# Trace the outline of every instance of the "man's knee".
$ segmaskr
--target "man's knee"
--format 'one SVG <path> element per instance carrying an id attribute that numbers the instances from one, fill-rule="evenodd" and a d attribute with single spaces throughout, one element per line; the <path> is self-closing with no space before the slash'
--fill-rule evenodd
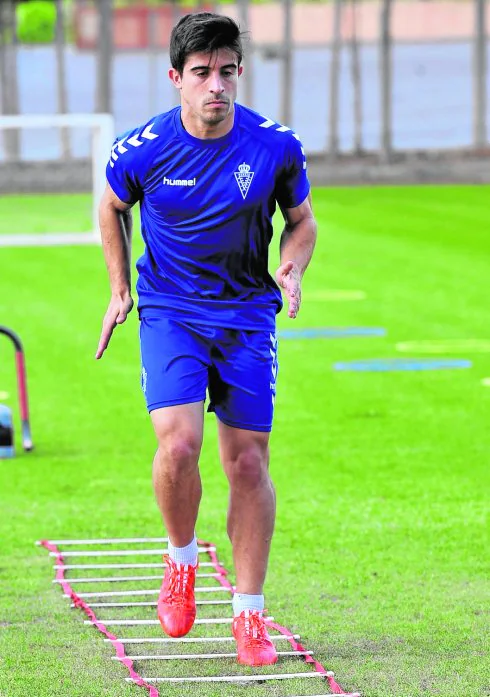
<path id="1" fill-rule="evenodd" d="M 197 462 L 200 451 L 200 443 L 196 437 L 192 434 L 181 434 L 177 433 L 168 436 L 159 441 L 159 448 L 164 454 L 167 460 L 174 462 L 183 464 Z"/>
<path id="2" fill-rule="evenodd" d="M 197 467 L 202 441 L 202 408 L 198 405 L 184 405 L 151 413 L 156 436 L 158 441 L 158 458 L 166 471 L 173 479 L 191 472 Z"/>
<path id="3" fill-rule="evenodd" d="M 238 487 L 255 488 L 260 485 L 269 480 L 268 463 L 268 451 L 264 451 L 257 447 L 250 447 L 240 451 L 232 461 L 228 463 L 226 469 L 231 485 Z"/>

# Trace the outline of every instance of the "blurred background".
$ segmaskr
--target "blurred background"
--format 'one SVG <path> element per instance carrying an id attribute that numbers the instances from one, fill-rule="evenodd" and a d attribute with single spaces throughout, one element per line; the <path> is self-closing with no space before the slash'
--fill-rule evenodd
<path id="1" fill-rule="evenodd" d="M 188 1 L 131 0 L 2 0 L 0 7 L 1 114 L 110 113 L 115 117 L 115 133 L 120 133 L 177 104 L 177 97 L 167 77 L 169 37 L 172 25 L 184 13 L 205 9 L 233 16 L 247 33 L 245 67 L 238 100 L 268 117 L 291 126 L 300 134 L 310 159 L 310 171 L 315 183 L 373 180 L 433 180 L 484 181 L 487 175 L 484 157 L 489 137 L 488 66 L 485 0 L 285 0 L 274 2 L 247 0 L 212 2 L 199 6 Z M 90 128 L 23 129 L 0 129 L 0 190 L 11 193 L 39 190 L 90 191 Z"/>

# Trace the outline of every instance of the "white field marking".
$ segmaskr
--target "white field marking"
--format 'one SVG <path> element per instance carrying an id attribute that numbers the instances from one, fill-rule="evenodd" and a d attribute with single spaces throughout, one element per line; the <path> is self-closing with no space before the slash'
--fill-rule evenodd
<path id="1" fill-rule="evenodd" d="M 358 301 L 366 299 L 366 293 L 361 290 L 326 289 L 322 290 L 308 292 L 304 290 L 303 295 L 303 299 L 305 302 L 312 301 L 325 301 L 329 302 L 344 301 Z"/>
<path id="2" fill-rule="evenodd" d="M 5 391 L 0 391 L 0 399 L 5 399 L 5 400 L 9 398 L 9 393 Z"/>
<path id="3" fill-rule="evenodd" d="M 100 622 L 107 626 L 136 626 L 140 625 L 149 626 L 160 626 L 160 621 L 158 620 L 105 620 Z M 231 624 L 234 618 L 206 618 L 204 619 L 196 619 L 194 623 L 196 625 L 203 624 Z M 95 625 L 99 623 L 99 621 L 85 620 L 83 624 L 90 625 Z M 268 621 L 273 621 L 274 617 L 268 617 Z"/>
<path id="4" fill-rule="evenodd" d="M 119 661 L 127 659 L 140 661 L 143 660 L 174 660 L 199 659 L 237 658 L 238 653 L 212 653 L 210 654 L 185 654 L 163 655 L 158 655 L 124 656 L 126 657 L 111 656 L 112 660 Z M 313 651 L 286 651 L 282 652 L 278 651 L 277 656 L 299 656 L 312 655 Z"/>
<path id="5" fill-rule="evenodd" d="M 0 234 L 0 247 L 46 246 L 81 245 L 89 245 L 100 244 L 93 233 L 89 231 L 85 233 L 63 233 L 31 234 L 27 233 L 17 234 Z"/>
<path id="6" fill-rule="evenodd" d="M 118 639 L 118 642 L 124 644 L 135 644 L 158 643 L 165 643 L 169 644 L 174 643 L 203 643 L 226 642 L 235 642 L 235 638 L 231 636 L 229 637 L 214 637 L 188 638 L 169 638 L 165 637 L 151 638 L 142 638 Z M 295 639 L 299 639 L 301 638 L 299 634 L 289 635 L 290 636 L 280 635 L 270 635 L 270 639 L 273 641 L 277 641 Z M 113 640 L 109 639 L 102 640 L 107 643 L 112 643 Z"/>
<path id="7" fill-rule="evenodd" d="M 114 550 L 104 551 L 106 550 L 89 551 L 85 550 L 81 551 L 72 551 L 62 552 L 60 556 L 67 557 L 81 557 L 104 556 L 126 556 L 147 555 L 149 556 L 156 555 L 160 556 L 164 554 L 168 554 L 168 549 L 157 549 L 151 550 L 145 549 L 147 550 Z M 216 547 L 198 547 L 198 553 L 205 553 L 209 551 L 216 551 Z M 54 552 L 50 552 L 48 556 L 57 557 L 58 553 Z"/>
<path id="8" fill-rule="evenodd" d="M 450 340 L 423 340 L 402 342 L 396 343 L 396 349 L 401 352 L 408 353 L 418 353 L 441 354 L 466 351 L 474 353 L 486 353 L 490 352 L 490 340 L 486 339 L 452 339 Z"/>
<path id="9" fill-rule="evenodd" d="M 153 589 L 149 590 L 138 590 L 116 591 L 101 591 L 81 593 L 77 593 L 77 597 L 83 598 L 100 597 L 142 596 L 147 595 L 159 595 L 160 591 L 159 589 Z M 200 592 L 204 593 L 211 592 L 225 592 L 229 593 L 229 590 L 221 586 L 211 586 L 209 587 L 195 588 L 195 592 Z M 65 598 L 70 598 L 70 595 L 64 595 Z"/>
<path id="10" fill-rule="evenodd" d="M 57 565 L 53 565 L 53 569 L 57 570 L 62 569 L 68 570 L 69 569 L 92 569 L 90 570 L 100 569 L 164 569 L 166 564 L 162 563 L 146 563 L 137 564 L 139 563 L 115 564 L 77 564 Z M 199 564 L 199 568 L 204 567 L 216 567 L 212 562 L 203 562 Z M 1 392 L 0 397 L 1 399 Z"/>
<path id="11" fill-rule="evenodd" d="M 171 683 L 190 682 L 243 682 L 269 680 L 291 679 L 298 678 L 325 678 L 325 674 L 314 671 L 308 672 L 284 674 L 260 675 L 228 676 L 198 677 L 175 678 L 157 677 L 154 678 L 142 676 L 143 680 L 150 683 L 157 682 L 167 682 Z M 128 682 L 133 682 L 133 678 L 124 678 Z"/>
<path id="12" fill-rule="evenodd" d="M 135 543 L 157 543 L 168 542 L 168 537 L 159 537 L 155 538 L 114 538 L 92 539 L 54 540 L 49 540 L 49 544 L 62 545 L 104 545 L 124 543 L 132 544 Z M 36 544 L 41 545 L 41 541 L 37 541 Z"/>
<path id="13" fill-rule="evenodd" d="M 142 575 L 140 576 L 116 577 L 108 577 L 92 578 L 88 577 L 82 578 L 54 579 L 51 583 L 58 583 L 58 584 L 67 582 L 71 584 L 74 583 L 95 583 L 124 582 L 129 582 L 147 580 L 163 580 L 163 575 L 147 576 Z M 218 579 L 221 575 L 217 573 L 215 574 L 209 574 L 205 573 L 203 574 L 196 574 L 196 577 L 201 578 L 211 578 Z"/>
<path id="14" fill-rule="evenodd" d="M 90 603 L 90 608 L 129 607 L 157 607 L 157 601 L 153 602 L 116 602 Z M 196 605 L 227 605 L 232 604 L 232 599 L 228 600 L 196 600 Z M 75 603 L 71 603 L 71 607 L 77 607 Z"/>
<path id="15" fill-rule="evenodd" d="M 486 377 L 488 378 L 483 378 L 481 382 L 483 386 L 488 387 L 490 387 L 490 377 Z"/>

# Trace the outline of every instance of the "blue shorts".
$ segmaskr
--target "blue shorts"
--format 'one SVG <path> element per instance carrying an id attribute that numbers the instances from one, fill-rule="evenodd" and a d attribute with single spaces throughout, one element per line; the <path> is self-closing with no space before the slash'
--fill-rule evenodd
<path id="1" fill-rule="evenodd" d="M 163 318 L 143 317 L 140 324 L 140 332 L 142 367 L 141 380 L 149 413 L 155 409 L 205 400 L 208 389 L 210 403 L 207 411 L 214 411 L 221 422 L 233 427 L 255 431 L 270 432 L 272 425 L 278 365 L 277 360 L 277 338 L 269 331 L 256 331 L 229 329 L 189 323 Z"/>

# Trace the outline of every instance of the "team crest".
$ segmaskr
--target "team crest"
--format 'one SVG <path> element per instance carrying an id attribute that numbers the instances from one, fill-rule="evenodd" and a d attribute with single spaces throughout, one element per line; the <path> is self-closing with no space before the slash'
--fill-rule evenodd
<path id="1" fill-rule="evenodd" d="M 250 165 L 244 163 L 238 166 L 238 171 L 234 172 L 234 175 L 243 198 L 244 200 L 247 195 L 252 181 L 254 176 L 254 172 L 250 171 Z"/>

